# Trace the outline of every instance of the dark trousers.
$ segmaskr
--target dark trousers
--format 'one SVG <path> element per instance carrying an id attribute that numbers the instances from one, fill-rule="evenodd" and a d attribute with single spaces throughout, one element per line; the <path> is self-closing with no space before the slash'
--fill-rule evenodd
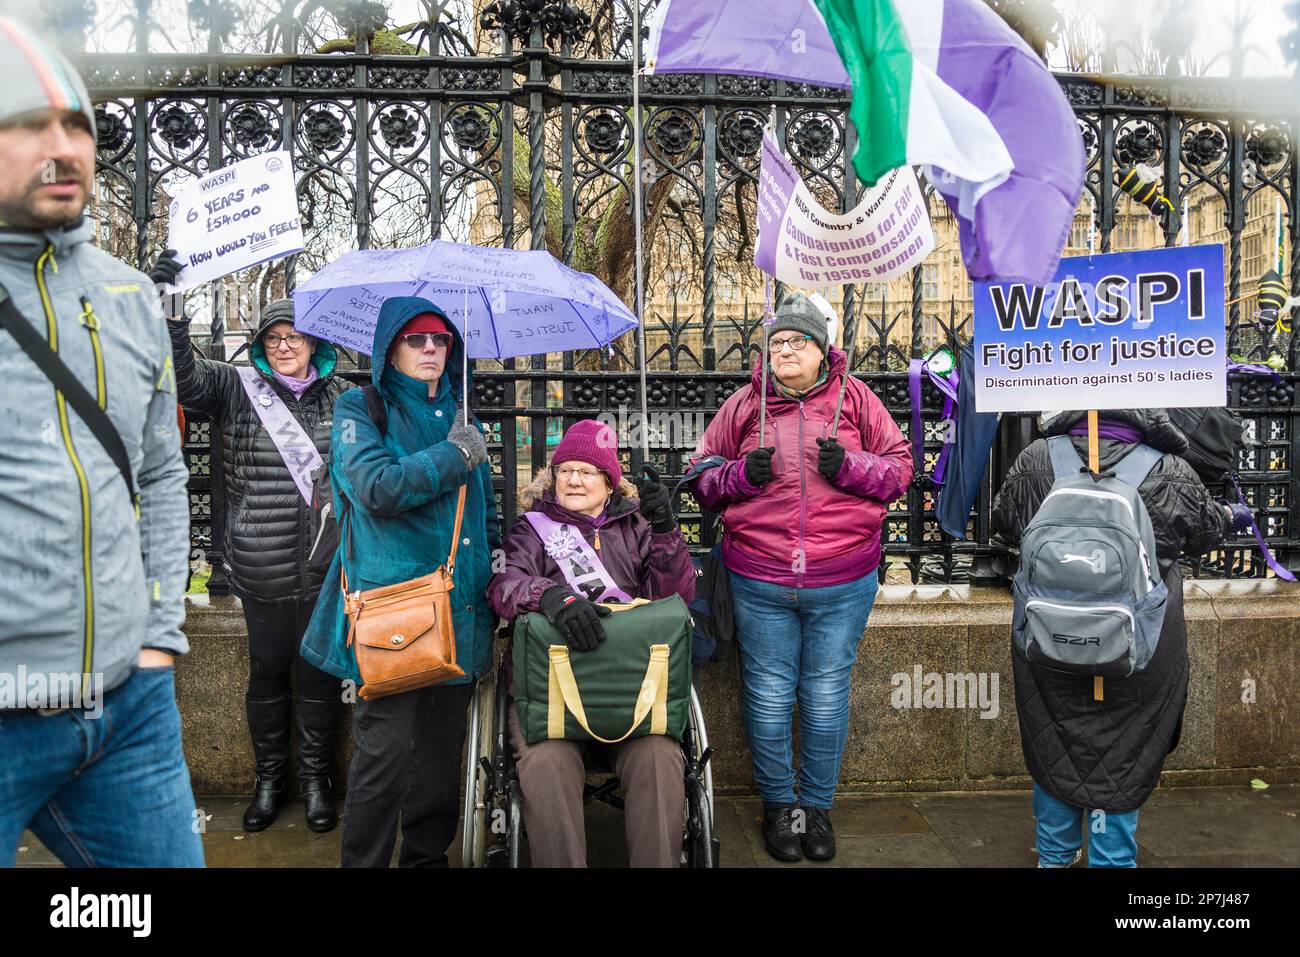
<path id="1" fill-rule="evenodd" d="M 265 602 L 243 597 L 242 601 L 249 642 L 250 672 L 248 688 L 248 700 L 264 701 L 290 694 L 290 673 L 296 670 L 300 698 L 320 700 L 342 698 L 341 680 L 318 669 L 298 654 L 300 643 L 311 619 L 316 600 Z"/>
<path id="2" fill-rule="evenodd" d="M 401 867 L 446 867 L 446 854 L 459 824 L 462 755 L 473 684 L 439 685 L 356 704 L 353 728 L 354 751 L 348 779 L 341 861 L 343 867 L 387 867 L 391 860 L 400 819 L 403 840 L 399 861 Z"/>

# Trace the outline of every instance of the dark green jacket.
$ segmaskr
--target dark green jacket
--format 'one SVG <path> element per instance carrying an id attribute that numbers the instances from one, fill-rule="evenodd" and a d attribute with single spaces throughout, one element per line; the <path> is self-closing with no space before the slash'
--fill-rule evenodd
<path id="1" fill-rule="evenodd" d="M 490 668 L 490 647 L 497 620 L 484 595 L 491 572 L 491 552 L 501 544 L 489 463 L 469 471 L 458 448 L 446 440 L 461 400 L 462 340 L 456 335 L 435 397 L 430 399 L 426 383 L 404 375 L 386 364 L 388 348 L 402 326 L 420 312 L 444 312 L 430 301 L 412 296 L 388 299 L 379 312 L 372 356 L 372 381 L 381 393 L 387 414 L 387 432 L 382 438 L 367 412 L 363 392 L 359 388 L 344 393 L 335 405 L 330 464 L 337 512 L 343 520 L 343 542 L 328 572 L 300 652 L 309 662 L 331 674 L 360 683 L 354 651 L 346 645 L 347 626 L 340 588 L 340 562 L 346 562 L 350 590 L 366 590 L 426 575 L 442 565 L 449 554 L 458 489 L 468 485 L 452 595 L 458 662 L 472 681 Z"/>

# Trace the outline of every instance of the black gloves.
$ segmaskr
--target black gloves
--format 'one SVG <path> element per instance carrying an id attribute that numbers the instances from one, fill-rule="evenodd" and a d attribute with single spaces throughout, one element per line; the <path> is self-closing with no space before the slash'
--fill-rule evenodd
<path id="1" fill-rule="evenodd" d="M 665 485 L 657 480 L 643 479 L 638 482 L 639 509 L 642 515 L 649 523 L 653 531 L 660 534 L 670 532 L 675 526 L 670 506 L 670 495 Z"/>
<path id="2" fill-rule="evenodd" d="M 179 254 L 173 249 L 168 249 L 163 252 L 150 270 L 149 277 L 156 288 L 163 285 L 174 285 L 184 266 L 175 257 Z M 159 291 L 166 319 L 178 318 L 183 315 L 183 293 L 164 294 Z"/>
<path id="3" fill-rule="evenodd" d="M 746 478 L 752 485 L 760 486 L 772 480 L 773 476 L 772 463 L 772 457 L 776 448 L 764 448 L 760 447 L 748 453 L 745 457 L 744 471 Z"/>
<path id="4" fill-rule="evenodd" d="M 818 472 L 829 481 L 833 482 L 844 462 L 846 451 L 835 438 L 818 438 L 816 441 L 819 446 L 818 465 Z"/>
<path id="5" fill-rule="evenodd" d="M 593 603 L 564 586 L 554 586 L 544 592 L 540 601 L 540 610 L 565 637 L 569 646 L 576 651 L 594 651 L 606 640 L 606 636 L 598 618 L 609 616 L 612 612 L 607 608 Z"/>

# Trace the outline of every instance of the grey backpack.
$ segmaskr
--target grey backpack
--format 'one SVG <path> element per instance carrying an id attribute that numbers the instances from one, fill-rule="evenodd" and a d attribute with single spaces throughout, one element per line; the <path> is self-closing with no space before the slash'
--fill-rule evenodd
<path id="1" fill-rule="evenodd" d="M 1148 513 L 1136 490 L 1162 456 L 1157 450 L 1139 444 L 1110 471 L 1097 476 L 1088 471 L 1067 436 L 1047 439 L 1056 481 L 1025 530 L 1020 548 L 1020 567 L 1014 579 L 1013 644 L 1030 661 L 1052 669 L 1077 674 L 1124 678 L 1145 668 L 1156 649 L 1163 622 L 1168 593 L 1156 566 L 1155 538 Z"/>

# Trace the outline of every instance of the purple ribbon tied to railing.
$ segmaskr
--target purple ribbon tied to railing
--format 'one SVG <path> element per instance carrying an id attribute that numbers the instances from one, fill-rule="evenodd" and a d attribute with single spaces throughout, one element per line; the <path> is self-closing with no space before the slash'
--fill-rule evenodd
<path id="1" fill-rule="evenodd" d="M 935 465 L 934 474 L 928 478 L 936 487 L 942 485 L 947 459 L 953 445 L 957 421 L 957 393 L 959 378 L 955 367 L 948 375 L 942 375 L 929 368 L 928 360 L 914 359 L 909 364 L 908 378 L 911 413 L 911 435 L 915 465 L 915 473 L 919 481 L 925 478 L 924 467 L 923 436 L 921 418 L 922 390 L 922 375 L 926 376 L 944 395 L 943 418 L 945 429 L 943 444 Z"/>

